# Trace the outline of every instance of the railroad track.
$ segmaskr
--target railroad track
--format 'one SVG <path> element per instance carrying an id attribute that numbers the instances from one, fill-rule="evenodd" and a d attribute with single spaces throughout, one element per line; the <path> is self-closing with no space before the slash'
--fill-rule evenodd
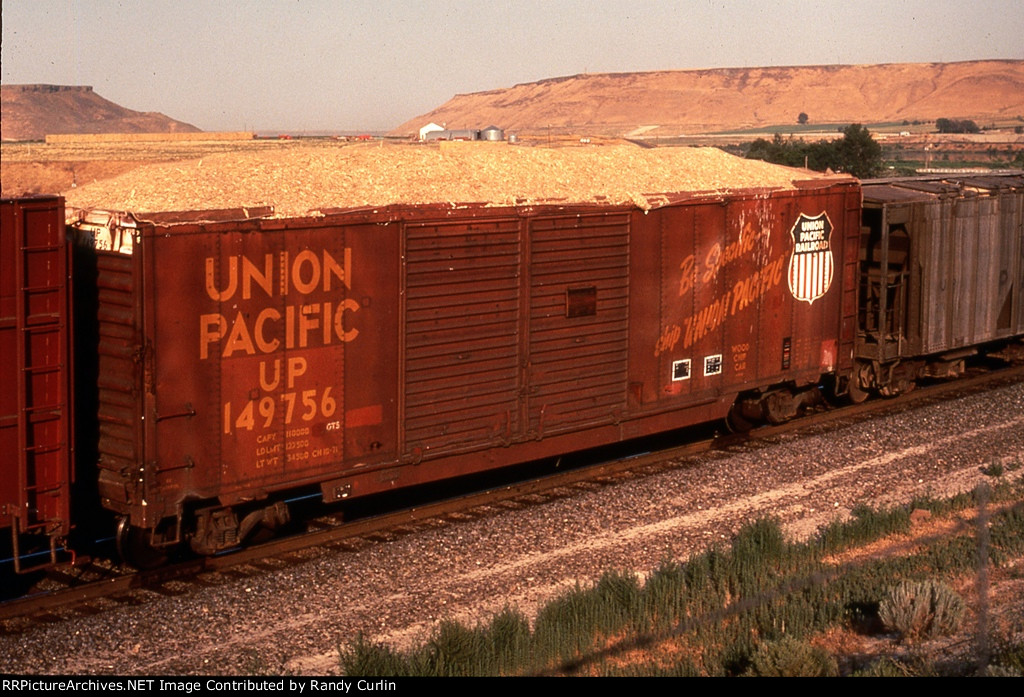
<path id="1" fill-rule="evenodd" d="M 88 560 L 79 567 L 52 572 L 46 582 L 55 587 L 0 604 L 0 634 L 18 633 L 31 623 L 76 613 L 101 611 L 99 603 L 144 603 L 144 592 L 162 595 L 188 593 L 189 582 L 206 585 L 211 574 L 257 575 L 269 568 L 302 563 L 318 550 L 352 549 L 410 534 L 426 526 L 450 524 L 495 513 L 508 508 L 521 508 L 665 471 L 699 466 L 698 456 L 711 450 L 757 447 L 757 443 L 795 432 L 812 432 L 841 423 L 851 423 L 875 416 L 902 411 L 1024 380 L 1024 366 L 1016 365 L 999 370 L 972 375 L 962 379 L 921 387 L 900 397 L 833 409 L 821 409 L 803 418 L 776 426 L 766 426 L 745 434 L 716 435 L 569 469 L 554 468 L 554 472 L 447 499 L 378 514 L 362 519 L 344 521 L 337 515 L 322 516 L 310 521 L 307 532 L 239 549 L 225 555 L 187 559 L 153 570 L 136 571 L 102 560 Z"/>

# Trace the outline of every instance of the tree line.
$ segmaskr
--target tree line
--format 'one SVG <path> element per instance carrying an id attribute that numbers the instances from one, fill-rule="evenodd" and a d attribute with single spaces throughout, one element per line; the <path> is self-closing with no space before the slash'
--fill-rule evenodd
<path id="1" fill-rule="evenodd" d="M 882 148 L 872 137 L 868 129 L 860 124 L 852 124 L 844 128 L 842 139 L 811 142 L 784 138 L 777 133 L 771 141 L 759 138 L 752 142 L 745 157 L 793 167 L 805 167 L 817 171 L 843 172 L 859 178 L 869 178 L 878 176 L 882 168 Z"/>
<path id="2" fill-rule="evenodd" d="M 936 120 L 936 128 L 939 133 L 979 133 L 981 129 L 973 120 L 961 120 L 945 118 L 940 118 Z"/>

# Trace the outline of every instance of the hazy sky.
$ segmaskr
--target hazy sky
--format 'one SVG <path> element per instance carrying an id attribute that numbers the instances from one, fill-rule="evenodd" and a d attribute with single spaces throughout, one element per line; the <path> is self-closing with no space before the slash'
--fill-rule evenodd
<path id="1" fill-rule="evenodd" d="M 435 107 L 454 95 L 577 73 L 758 66 L 954 61 L 988 58 L 1024 58 L 1024 0 L 881 0 L 728 2 L 721 0 L 508 0 L 235 0 L 2 0 L 2 83 L 91 84 L 99 95 L 132 109 L 161 112 L 207 130 L 386 130 Z"/>

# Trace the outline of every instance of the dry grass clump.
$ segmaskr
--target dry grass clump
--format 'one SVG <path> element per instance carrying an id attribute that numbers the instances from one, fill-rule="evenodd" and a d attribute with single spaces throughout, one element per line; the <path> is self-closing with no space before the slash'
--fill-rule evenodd
<path id="1" fill-rule="evenodd" d="M 908 639 L 956 634 L 966 612 L 964 603 L 941 579 L 961 578 L 977 564 L 978 541 L 970 528 L 958 528 L 929 539 L 909 554 L 905 549 L 842 564 L 824 560 L 826 550 L 870 544 L 892 535 L 883 525 L 874 525 L 875 538 L 868 538 L 862 522 L 854 521 L 852 534 L 838 534 L 834 523 L 819 537 L 803 543 L 786 540 L 777 521 L 761 519 L 742 527 L 729 549 L 714 548 L 683 561 L 666 560 L 642 581 L 632 572 L 609 571 L 594 584 L 578 584 L 540 609 L 532 625 L 517 609 L 507 608 L 490 622 L 470 626 L 444 620 L 425 644 L 404 653 L 360 635 L 339 653 L 345 675 L 460 676 L 552 674 L 626 676 L 735 676 L 933 675 L 973 676 L 984 658 L 986 675 L 1019 675 L 1024 662 L 1019 628 L 1011 622 L 990 625 L 993 654 L 947 656 L 949 646 L 976 644 L 964 635 L 943 646 L 941 660 L 923 650 L 914 657 L 889 639 L 874 637 L 872 650 L 865 653 L 860 637 L 850 646 L 827 638 L 839 632 L 875 633 L 885 624 Z M 985 557 L 994 568 L 1018 566 L 1024 542 L 1024 512 L 1017 504 L 991 515 Z M 983 500 L 1020 504 L 1021 483 L 1001 484 Z M 931 503 L 930 510 L 961 511 L 979 506 L 978 498 L 961 496 Z M 893 578 L 905 580 L 891 588 Z"/>
<path id="2" fill-rule="evenodd" d="M 217 154 L 194 160 L 144 166 L 124 175 L 64 192 L 71 206 L 146 212 L 213 209 L 243 206 L 274 206 L 277 216 L 298 216 L 328 208 L 374 207 L 397 203 L 483 203 L 497 206 L 544 202 L 580 202 L 633 203 L 645 209 L 653 206 L 647 194 L 720 191 L 753 188 L 791 188 L 793 179 L 812 176 L 766 163 L 741 159 L 712 148 L 670 148 L 649 150 L 627 145 L 596 148 L 479 147 L 470 143 L 463 147 L 444 148 L 378 145 L 358 146 L 297 146 L 285 149 Z"/>
<path id="3" fill-rule="evenodd" d="M 964 603 L 954 590 L 944 583 L 930 579 L 923 581 L 905 580 L 896 585 L 880 603 L 879 616 L 885 626 L 899 633 L 901 637 L 911 639 L 950 635 L 959 630 L 965 611 Z"/>

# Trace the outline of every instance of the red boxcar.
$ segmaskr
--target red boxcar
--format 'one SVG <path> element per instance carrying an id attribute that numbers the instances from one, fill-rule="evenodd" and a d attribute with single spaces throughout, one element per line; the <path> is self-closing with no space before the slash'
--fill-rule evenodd
<path id="1" fill-rule="evenodd" d="M 71 381 L 72 377 L 70 267 L 62 198 L 51 195 L 20 199 L 5 199 L 0 202 L 0 423 L 0 526 L 4 550 L 11 555 L 16 572 L 57 562 L 71 527 L 70 503 L 73 469 Z"/>
<path id="2" fill-rule="evenodd" d="M 821 374 L 850 369 L 855 335 L 860 189 L 854 180 L 834 178 L 787 190 L 666 196 L 654 210 L 599 204 L 510 208 L 422 206 L 334 212 L 302 219 L 252 218 L 253 212 L 132 217 L 91 213 L 75 226 L 97 250 L 100 330 L 100 493 L 105 504 L 156 545 L 176 543 L 194 526 L 193 547 L 207 553 L 233 544 L 259 523 L 272 523 L 283 515 L 277 500 L 284 491 L 315 484 L 329 501 L 457 476 L 725 417 L 741 395 L 739 418 L 754 411 L 781 418 L 800 405 L 802 387 L 815 394 Z"/>

